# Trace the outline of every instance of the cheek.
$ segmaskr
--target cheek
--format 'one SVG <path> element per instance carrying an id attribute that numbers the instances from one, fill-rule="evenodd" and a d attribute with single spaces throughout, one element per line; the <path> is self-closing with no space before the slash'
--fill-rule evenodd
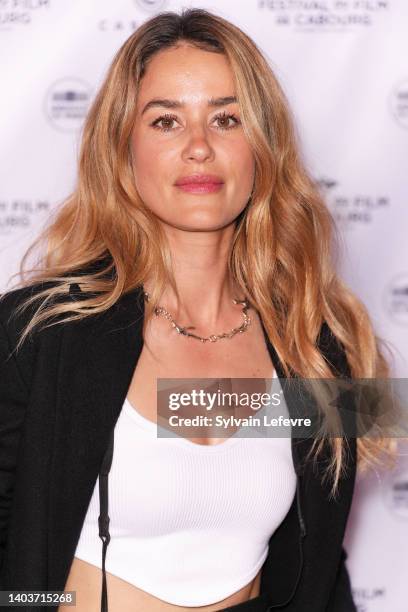
<path id="1" fill-rule="evenodd" d="M 229 152 L 229 163 L 231 171 L 235 178 L 234 184 L 236 190 L 245 195 L 251 192 L 253 184 L 255 172 L 255 162 L 253 154 L 246 141 L 242 142 L 236 144 Z"/>
<path id="2" fill-rule="evenodd" d="M 157 147 L 149 140 L 144 140 L 140 138 L 132 145 L 133 168 L 136 177 L 142 179 L 146 173 L 150 175 L 154 171 L 157 161 L 158 154 L 159 152 Z"/>
<path id="3" fill-rule="evenodd" d="M 171 153 L 158 143 L 148 139 L 140 138 L 132 144 L 132 152 L 133 170 L 136 186 L 142 198 L 147 197 L 147 195 L 157 193 L 166 182 L 165 178 L 168 171 L 172 166 L 171 161 Z"/>

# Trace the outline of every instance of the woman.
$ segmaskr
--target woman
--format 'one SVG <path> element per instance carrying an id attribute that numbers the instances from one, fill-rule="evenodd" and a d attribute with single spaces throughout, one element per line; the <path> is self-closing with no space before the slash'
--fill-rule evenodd
<path id="1" fill-rule="evenodd" d="M 77 186 L 45 232 L 46 255 L 21 286 L 5 294 L 0 302 L 2 371 L 0 393 L 3 440 L 1 459 L 1 588 L 76 592 L 76 610 L 144 611 L 200 610 L 263 611 L 273 609 L 320 612 L 355 611 L 342 543 L 353 492 L 357 463 L 361 469 L 382 450 L 392 452 L 387 439 L 331 438 L 321 452 L 306 439 L 225 441 L 217 438 L 158 439 L 151 429 L 157 419 L 156 382 L 161 378 L 385 377 L 389 370 L 363 304 L 337 279 L 331 259 L 332 220 L 299 158 L 288 102 L 266 61 L 252 41 L 234 25 L 204 10 L 188 9 L 181 14 L 161 13 L 143 24 L 120 48 L 88 115 L 84 128 Z"/>

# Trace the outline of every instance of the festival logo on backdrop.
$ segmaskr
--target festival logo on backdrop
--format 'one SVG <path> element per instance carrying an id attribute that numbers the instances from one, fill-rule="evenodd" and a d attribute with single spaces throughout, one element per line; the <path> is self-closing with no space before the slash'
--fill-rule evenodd
<path id="1" fill-rule="evenodd" d="M 329 207 L 336 222 L 342 230 L 350 230 L 354 227 L 369 224 L 373 222 L 374 216 L 388 210 L 390 206 L 390 200 L 388 196 L 384 194 L 371 194 L 363 192 L 357 193 L 348 193 L 340 186 L 338 181 L 329 177 L 322 177 L 316 181 L 326 202 Z"/>
<path id="2" fill-rule="evenodd" d="M 137 7 L 150 13 L 154 13 L 163 10 L 163 9 L 167 3 L 167 0 L 134 0 Z"/>
<path id="3" fill-rule="evenodd" d="M 48 89 L 44 102 L 46 115 L 49 122 L 55 129 L 65 132 L 77 132 L 82 125 L 88 109 L 91 97 L 91 88 L 89 84 L 78 78 L 65 78 L 57 81 Z"/>
<path id="4" fill-rule="evenodd" d="M 408 78 L 395 85 L 391 93 L 389 100 L 391 111 L 394 118 L 399 125 L 403 127 L 408 129 Z"/>
<path id="5" fill-rule="evenodd" d="M 132 0 L 132 4 L 129 8 L 129 13 L 126 17 L 120 16 L 116 14 L 115 17 L 105 16 L 100 18 L 97 23 L 98 30 L 103 33 L 126 33 L 128 34 L 135 31 L 142 24 L 145 17 L 147 18 L 148 14 L 152 15 L 163 10 L 167 7 L 168 0 Z M 140 9 L 145 15 L 138 19 L 133 16 L 134 8 Z"/>
<path id="6" fill-rule="evenodd" d="M 408 273 L 403 273 L 394 277 L 386 287 L 384 291 L 383 303 L 386 311 L 393 322 L 403 326 L 408 326 Z"/>
<path id="7" fill-rule="evenodd" d="M 289 28 L 295 31 L 313 32 L 326 31 L 349 31 L 373 26 L 383 16 L 389 14 L 390 0 L 262 0 L 258 0 L 258 10 L 268 11 L 277 26 Z"/>
<path id="8" fill-rule="evenodd" d="M 385 494 L 385 502 L 387 506 L 395 516 L 408 520 L 408 471 L 404 474 L 400 474 L 392 479 Z"/>
<path id="9" fill-rule="evenodd" d="M 408 443 L 403 439 L 398 441 L 398 451 L 399 457 L 396 467 L 389 471 L 381 473 L 380 481 L 382 496 L 385 506 L 389 510 L 393 517 L 408 521 Z"/>
<path id="10" fill-rule="evenodd" d="M 11 31 L 18 28 L 30 25 L 39 14 L 44 14 L 44 11 L 51 7 L 51 0 L 0 0 L 0 31 Z"/>

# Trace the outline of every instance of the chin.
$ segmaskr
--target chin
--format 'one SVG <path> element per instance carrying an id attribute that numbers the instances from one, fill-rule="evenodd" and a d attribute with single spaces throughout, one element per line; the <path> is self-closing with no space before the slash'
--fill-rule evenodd
<path id="1" fill-rule="evenodd" d="M 185 214 L 182 223 L 180 223 L 181 218 L 166 221 L 167 224 L 177 229 L 193 232 L 216 231 L 224 228 L 234 223 L 234 219 L 228 220 L 217 218 L 219 219 L 210 218 L 206 215 L 204 215 L 199 218 L 192 218 L 188 219 Z"/>

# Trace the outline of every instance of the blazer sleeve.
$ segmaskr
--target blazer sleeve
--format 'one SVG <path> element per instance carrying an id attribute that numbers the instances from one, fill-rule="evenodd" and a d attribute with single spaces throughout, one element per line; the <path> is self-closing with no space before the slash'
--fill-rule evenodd
<path id="1" fill-rule="evenodd" d="M 11 344 L 4 324 L 0 320 L 0 574 L 3 563 L 7 540 L 8 524 L 14 488 L 14 479 L 21 428 L 23 422 L 28 393 L 20 373 L 16 358 L 11 349 Z"/>
<path id="2" fill-rule="evenodd" d="M 351 583 L 348 571 L 346 565 L 347 554 L 343 546 L 340 561 L 336 577 L 336 580 L 332 590 L 328 606 L 325 612 L 357 612 L 357 608 L 354 602 L 352 595 Z"/>

